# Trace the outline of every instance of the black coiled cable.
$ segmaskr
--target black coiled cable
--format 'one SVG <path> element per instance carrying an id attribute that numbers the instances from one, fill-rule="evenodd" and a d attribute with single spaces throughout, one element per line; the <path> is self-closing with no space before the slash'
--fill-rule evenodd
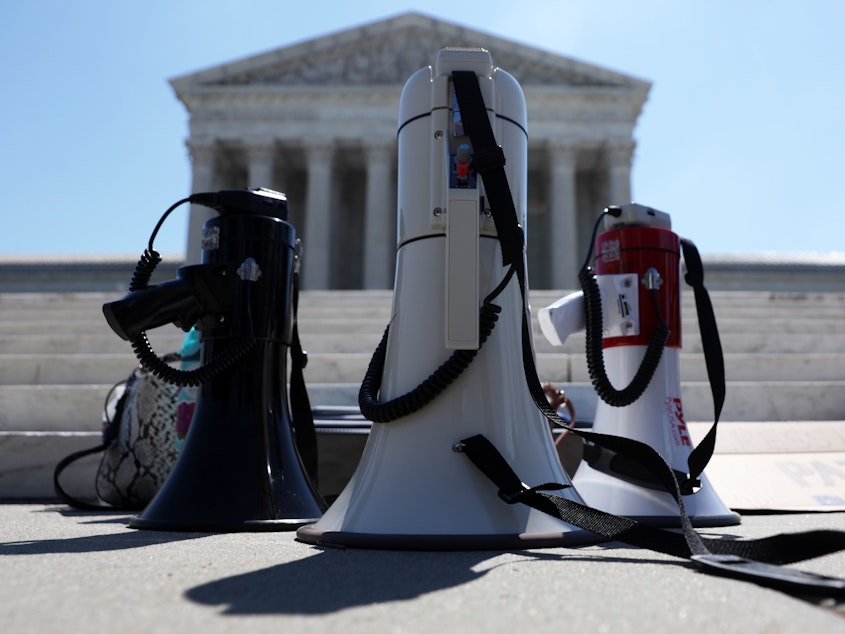
<path id="1" fill-rule="evenodd" d="M 368 420 L 378 423 L 387 423 L 409 415 L 419 410 L 432 401 L 459 377 L 470 364 L 492 332 L 502 308 L 492 302 L 504 289 L 516 270 L 512 265 L 509 271 L 494 291 L 485 298 L 479 310 L 479 348 L 474 350 L 457 350 L 427 378 L 415 388 L 402 395 L 383 403 L 378 402 L 378 396 L 381 385 L 386 355 L 389 327 L 388 325 L 383 336 L 372 357 L 359 391 L 358 402 L 362 415 Z"/>
<path id="2" fill-rule="evenodd" d="M 180 386 L 197 386 L 207 382 L 220 375 L 238 362 L 252 350 L 256 340 L 251 336 L 241 340 L 219 353 L 207 363 L 197 368 L 185 371 L 172 367 L 154 352 L 145 332 L 141 331 L 138 336 L 130 339 L 130 343 L 141 366 L 157 377 L 169 383 Z M 151 235 L 147 248 L 140 257 L 133 272 L 129 287 L 130 292 L 146 289 L 155 269 L 162 259 L 160 254 L 152 247 L 155 237 L 167 216 L 176 208 L 187 201 L 203 204 L 212 195 L 206 194 L 195 194 L 172 205 L 159 220 Z"/>
<path id="3" fill-rule="evenodd" d="M 159 378 L 169 383 L 179 386 L 198 386 L 207 382 L 220 375 L 241 360 L 254 347 L 255 339 L 251 338 L 241 340 L 219 353 L 210 361 L 197 368 L 190 370 L 180 370 L 169 365 L 154 352 L 147 338 L 146 333 L 142 332 L 130 342 L 141 366 Z"/>
<path id="4" fill-rule="evenodd" d="M 156 251 L 148 248 L 144 251 L 135 267 L 129 286 L 130 292 L 147 288 L 153 272 L 162 259 L 160 254 Z"/>
<path id="5" fill-rule="evenodd" d="M 658 319 L 658 323 L 651 335 L 643 358 L 637 371 L 628 386 L 619 391 L 611 384 L 605 369 L 602 345 L 602 307 L 599 287 L 591 268 L 585 266 L 579 273 L 579 279 L 584 295 L 586 347 L 586 358 L 589 372 L 593 386 L 600 398 L 611 406 L 622 407 L 632 404 L 642 395 L 653 377 L 661 358 L 670 330 L 666 325 L 660 312 L 656 297 L 656 292 L 653 288 L 651 293 Z"/>

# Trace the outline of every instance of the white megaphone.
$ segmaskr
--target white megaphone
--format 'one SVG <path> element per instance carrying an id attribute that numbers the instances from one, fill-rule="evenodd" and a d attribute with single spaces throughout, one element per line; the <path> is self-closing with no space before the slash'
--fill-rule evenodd
<path id="1" fill-rule="evenodd" d="M 493 66 L 491 55 L 484 49 L 442 49 L 435 64 L 411 75 L 401 95 L 398 140 L 398 247 L 393 307 L 389 330 L 373 359 L 358 400 L 365 416 L 375 421 L 357 468 L 344 490 L 320 520 L 297 531 L 304 542 L 362 547 L 413 549 L 506 549 L 580 544 L 597 540 L 595 535 L 523 505 L 503 504 L 490 481 L 454 448 L 460 440 L 477 433 L 487 435 L 527 484 L 570 483 L 555 450 L 547 423 L 532 401 L 522 370 L 521 331 L 523 300 L 517 280 L 503 268 L 505 238 L 493 222 L 498 209 L 488 179 L 486 189 L 479 174 L 492 155 L 506 155 L 505 169 L 513 200 L 519 253 L 525 244 L 517 223 L 524 224 L 526 211 L 527 159 L 526 106 L 521 87 L 511 75 Z M 472 146 L 468 130 L 481 118 L 490 123 L 499 147 L 488 153 Z M 480 98 L 470 107 L 465 100 L 467 80 Z M 555 494 L 580 502 L 572 487 Z M 377 385 L 375 405 L 369 390 Z"/>
<path id="2" fill-rule="evenodd" d="M 595 238 L 595 277 L 588 268 L 589 256 L 580 275 L 584 291 L 573 293 L 538 311 L 538 320 L 545 336 L 553 345 L 562 345 L 568 335 L 586 328 L 588 365 L 598 397 L 592 432 L 635 439 L 655 449 L 678 475 L 688 473 L 688 458 L 694 449 L 682 407 L 679 362 L 681 344 L 680 239 L 671 229 L 670 215 L 635 203 L 605 209 L 604 231 Z M 613 514 L 625 516 L 654 526 L 677 526 L 680 512 L 674 498 L 641 466 L 622 455 L 589 444 L 585 446 L 584 458 L 573 477 L 573 483 L 588 505 Z M 739 524 L 740 516 L 727 508 L 702 472 L 694 491 L 682 499 L 693 525 L 701 527 Z"/>

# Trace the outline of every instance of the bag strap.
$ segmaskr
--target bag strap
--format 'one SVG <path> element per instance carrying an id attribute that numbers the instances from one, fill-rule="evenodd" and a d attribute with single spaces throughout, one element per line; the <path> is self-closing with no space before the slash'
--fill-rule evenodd
<path id="1" fill-rule="evenodd" d="M 121 385 L 128 385 L 132 379 L 130 375 L 130 379 L 117 382 L 110 389 L 105 397 L 103 410 L 106 417 L 106 424 L 101 445 L 74 452 L 59 461 L 54 469 L 53 478 L 54 491 L 60 500 L 72 507 L 83 510 L 100 510 L 115 509 L 112 504 L 87 502 L 71 495 L 62 487 L 60 478 L 65 469 L 78 460 L 87 456 L 105 451 L 117 437 L 128 395 L 128 390 L 121 395 L 115 406 L 115 413 L 113 418 L 109 418 L 108 411 L 108 405 L 114 391 Z"/>
<path id="2" fill-rule="evenodd" d="M 501 244 L 504 264 L 516 273 L 522 296 L 522 343 L 525 378 L 535 404 L 548 420 L 600 446 L 630 457 L 650 471 L 673 497 L 678 505 L 682 534 L 650 527 L 627 518 L 616 516 L 543 492 L 547 490 L 567 486 L 553 483 L 530 487 L 524 484 L 489 440 L 480 434 L 463 440 L 453 448 L 467 455 L 476 467 L 497 486 L 500 496 L 507 504 L 522 503 L 574 525 L 608 538 L 695 561 L 705 572 L 739 578 L 796 592 L 813 592 L 845 594 L 845 581 L 777 566 L 845 549 L 845 531 L 815 531 L 740 542 L 702 539 L 694 529 L 686 512 L 677 478 L 662 456 L 650 446 L 635 440 L 580 430 L 568 426 L 551 407 L 543 392 L 535 367 L 527 301 L 527 284 L 523 254 L 524 237 L 518 223 L 504 168 L 504 155 L 495 141 L 475 72 L 453 72 L 453 81 L 465 128 L 470 138 L 475 157 L 481 157 L 481 175 Z M 705 293 L 699 258 L 698 271 L 691 274 L 696 300 Z M 718 380 L 719 368 L 715 348 L 708 362 L 708 373 L 713 372 Z M 714 392 L 717 422 L 725 395 L 723 386 L 720 400 L 718 387 Z M 715 443 L 715 423 L 711 441 L 699 456 L 709 456 Z M 718 339 L 714 319 L 704 327 Z M 697 457 L 693 469 L 703 468 L 701 458 Z M 697 251 L 686 246 L 692 259 L 697 259 Z"/>
<path id="3" fill-rule="evenodd" d="M 685 281 L 693 288 L 697 315 L 708 377 L 714 406 L 714 421 L 709 431 L 688 457 L 689 481 L 694 483 L 703 472 L 715 449 L 717 426 L 721 415 L 726 393 L 724 357 L 713 308 L 708 291 L 704 285 L 704 274 L 701 259 L 697 248 L 690 240 L 681 238 L 681 244 L 687 271 Z"/>
<path id="4" fill-rule="evenodd" d="M 293 292 L 292 296 L 293 316 L 292 334 L 290 349 L 291 363 L 290 386 L 290 401 L 292 424 L 294 429 L 297 446 L 305 469 L 316 486 L 317 483 L 318 469 L 318 457 L 317 438 L 310 401 L 305 383 L 303 370 L 306 366 L 308 361 L 307 354 L 303 349 L 299 337 L 298 326 L 299 274 L 297 270 L 293 276 Z"/>
<path id="5" fill-rule="evenodd" d="M 57 464 L 54 470 L 53 479 L 54 490 L 58 498 L 63 502 L 72 507 L 83 510 L 105 510 L 115 508 L 111 505 L 102 503 L 90 503 L 75 497 L 66 492 L 60 482 L 60 477 L 63 471 L 70 465 L 83 457 L 101 452 L 108 448 L 109 444 L 105 443 L 97 446 L 71 453 L 61 460 Z"/>

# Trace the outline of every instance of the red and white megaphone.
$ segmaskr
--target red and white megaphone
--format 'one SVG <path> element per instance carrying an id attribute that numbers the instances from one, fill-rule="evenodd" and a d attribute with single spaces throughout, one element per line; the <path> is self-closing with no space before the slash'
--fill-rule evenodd
<path id="1" fill-rule="evenodd" d="M 635 439 L 655 449 L 678 475 L 689 472 L 688 459 L 694 448 L 684 416 L 681 394 L 679 359 L 681 344 L 681 240 L 671 229 L 670 215 L 639 204 L 633 203 L 607 208 L 603 214 L 605 228 L 595 239 L 595 276 L 589 268 L 589 255 L 580 276 L 584 290 L 565 297 L 538 311 L 538 320 L 545 336 L 552 344 L 561 345 L 571 333 L 587 329 L 587 360 L 593 384 L 599 397 L 593 423 L 593 432 Z M 639 464 L 622 455 L 588 444 L 572 483 L 588 505 L 618 515 L 627 516 L 652 525 L 678 525 L 679 509 L 673 497 Z M 727 509 L 702 472 L 694 489 L 687 490 L 683 503 L 694 526 L 719 526 L 739 524 L 739 515 Z"/>
<path id="2" fill-rule="evenodd" d="M 494 66 L 489 52 L 481 49 L 444 49 L 438 54 L 436 66 L 423 68 L 409 78 L 401 95 L 398 142 L 398 248 L 394 297 L 389 332 L 377 351 L 361 389 L 360 408 L 374 423 L 359 465 L 345 489 L 320 520 L 296 533 L 305 542 L 376 548 L 457 549 L 519 548 L 576 544 L 597 540 L 596 536 L 524 505 L 503 504 L 488 479 L 458 452 L 461 439 L 484 433 L 528 483 L 570 483 L 553 445 L 547 422 L 536 408 L 523 377 L 521 335 L 523 300 L 512 263 L 509 274 L 503 266 L 506 243 L 522 254 L 526 208 L 527 158 L 526 108 L 523 92 L 513 76 Z M 508 218 L 513 231 L 501 231 L 499 215 L 502 180 L 488 181 L 490 164 L 510 186 Z M 496 146 L 474 147 L 474 131 L 489 124 Z M 580 502 L 572 487 L 556 494 Z"/>

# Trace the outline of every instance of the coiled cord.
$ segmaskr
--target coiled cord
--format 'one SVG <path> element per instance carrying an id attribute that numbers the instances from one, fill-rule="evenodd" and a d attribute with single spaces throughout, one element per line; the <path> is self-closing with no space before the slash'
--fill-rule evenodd
<path id="1" fill-rule="evenodd" d="M 578 275 L 579 282 L 583 291 L 584 301 L 586 345 L 586 358 L 590 377 L 594 388 L 601 399 L 611 406 L 620 407 L 628 406 L 637 400 L 647 388 L 655 373 L 670 333 L 661 313 L 655 289 L 651 289 L 651 296 L 658 323 L 651 335 L 641 364 L 628 386 L 620 390 L 615 389 L 607 376 L 603 354 L 603 321 L 601 295 L 599 287 L 590 264 L 599 226 L 607 214 L 618 218 L 622 212 L 621 207 L 609 206 L 601 213 L 595 222 L 587 254 Z"/>
<path id="2" fill-rule="evenodd" d="M 602 308 L 600 291 L 592 270 L 587 266 L 579 272 L 579 281 L 584 293 L 586 348 L 587 365 L 593 386 L 600 398 L 611 406 L 622 407 L 632 404 L 642 395 L 653 377 L 661 358 L 670 330 L 665 323 L 660 312 L 656 296 L 656 291 L 652 289 L 651 294 L 658 319 L 658 323 L 651 335 L 643 358 L 637 371 L 628 386 L 618 391 L 611 383 L 606 372 L 603 355 L 602 322 Z"/>
<path id="3" fill-rule="evenodd" d="M 455 350 L 448 359 L 415 388 L 400 396 L 382 403 L 378 402 L 378 396 L 381 385 L 386 355 L 389 330 L 388 326 L 372 357 L 359 391 L 358 401 L 361 412 L 366 419 L 378 423 L 388 423 L 416 412 L 432 401 L 459 377 L 468 367 L 492 332 L 502 308 L 492 302 L 504 289 L 514 274 L 516 269 L 513 265 L 493 292 L 485 298 L 479 310 L 479 348 L 474 350 Z"/>
<path id="4" fill-rule="evenodd" d="M 254 348 L 255 340 L 253 336 L 240 340 L 217 355 L 208 362 L 197 368 L 187 371 L 174 368 L 154 352 L 145 331 L 129 341 L 141 366 L 155 376 L 169 383 L 180 386 L 198 386 L 209 381 L 225 372 L 248 354 Z M 130 292 L 146 289 L 155 269 L 163 258 L 153 247 L 154 240 L 164 221 L 174 209 L 187 202 L 208 205 L 213 199 L 213 194 L 200 193 L 180 200 L 167 209 L 157 223 L 150 237 L 147 248 L 140 257 L 133 272 L 129 287 Z"/>
<path id="5" fill-rule="evenodd" d="M 137 357 L 141 366 L 159 378 L 169 383 L 179 386 L 198 386 L 208 382 L 225 372 L 241 360 L 253 349 L 255 342 L 254 338 L 240 340 L 216 355 L 211 361 L 197 368 L 190 370 L 180 370 L 169 365 L 154 352 L 148 339 L 143 331 L 139 336 L 129 341 Z"/>
<path id="6" fill-rule="evenodd" d="M 153 272 L 162 259 L 160 254 L 156 250 L 146 249 L 140 258 L 135 267 L 129 286 L 129 291 L 131 292 L 147 288 Z"/>

